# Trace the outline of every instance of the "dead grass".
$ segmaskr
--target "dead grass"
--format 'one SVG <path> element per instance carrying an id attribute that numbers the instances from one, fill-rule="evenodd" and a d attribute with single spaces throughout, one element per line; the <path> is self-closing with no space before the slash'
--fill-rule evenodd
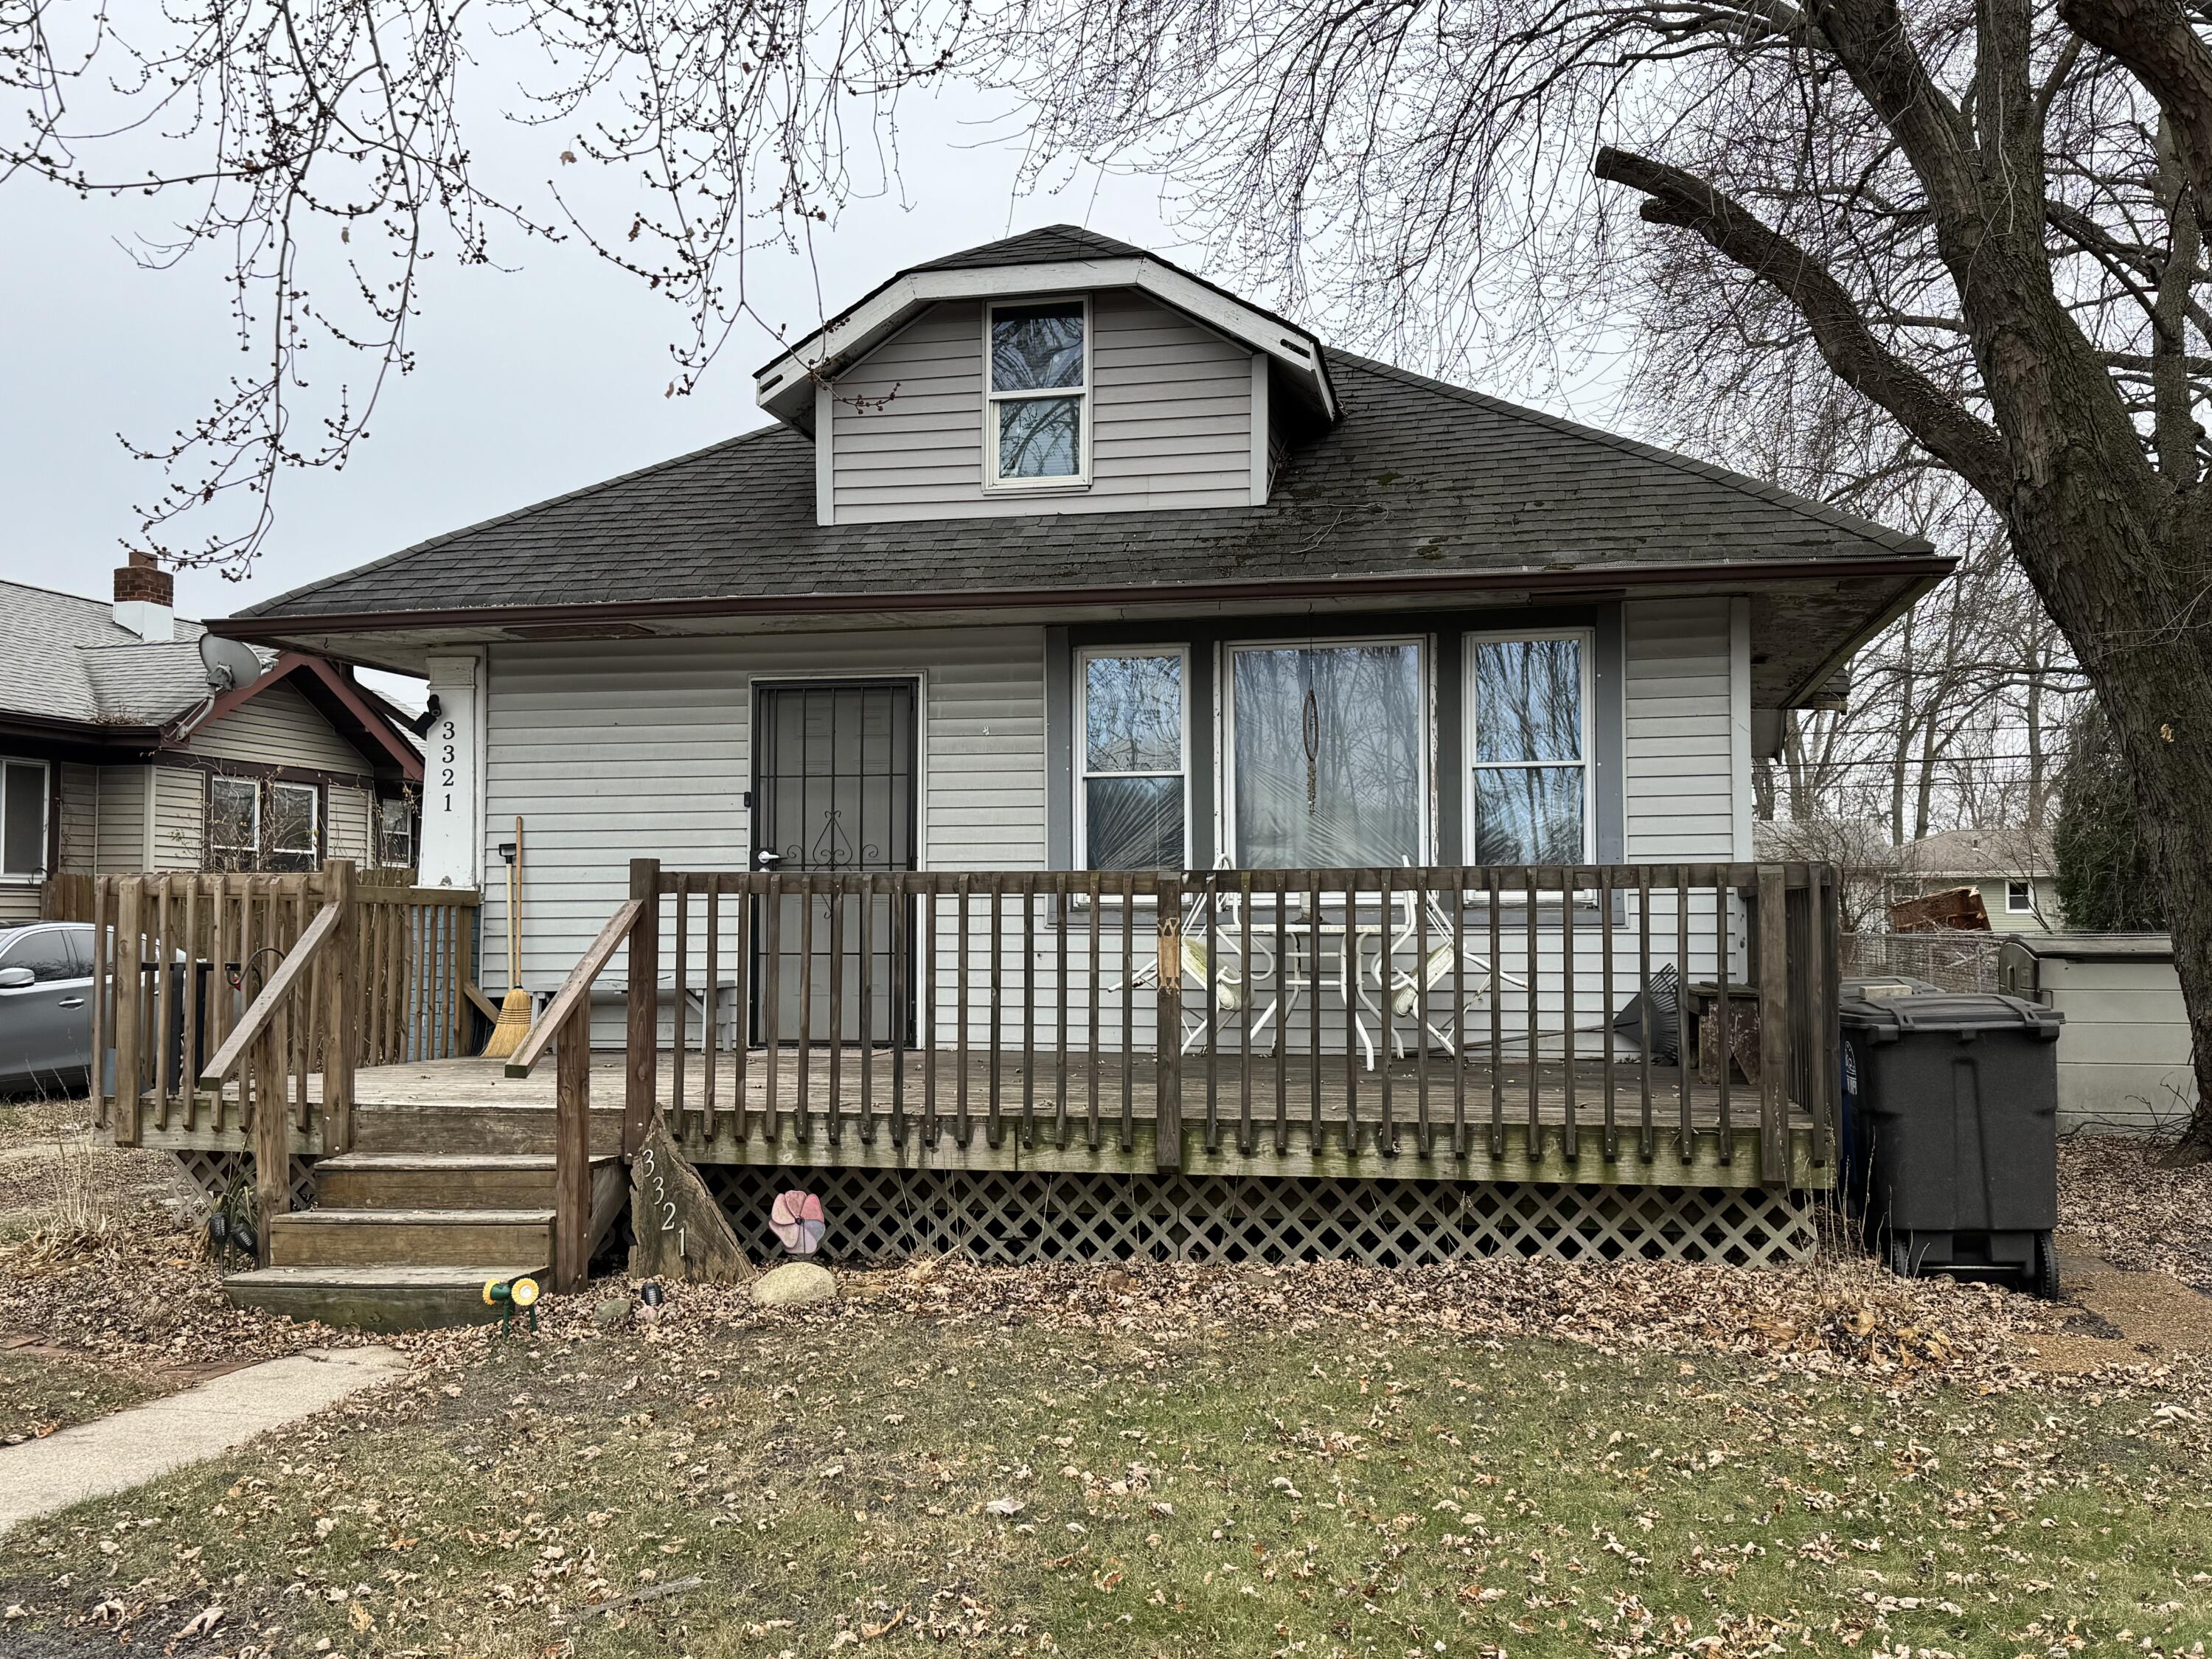
<path id="1" fill-rule="evenodd" d="M 167 1391 L 173 1380 L 167 1375 L 100 1364 L 80 1356 L 37 1348 L 0 1346 L 0 1448 L 45 1436 Z"/>
<path id="2" fill-rule="evenodd" d="M 2151 1137 L 2084 1135 L 2062 1141 L 2060 1151 L 2060 1227 L 2118 1267 L 2160 1271 L 2212 1295 L 2212 1162 L 2172 1169 L 2165 1163 L 2172 1143 Z"/>

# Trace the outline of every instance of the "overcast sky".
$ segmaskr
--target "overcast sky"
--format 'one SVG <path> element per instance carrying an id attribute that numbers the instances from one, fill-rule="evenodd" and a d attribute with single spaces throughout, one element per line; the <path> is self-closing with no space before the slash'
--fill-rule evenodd
<path id="1" fill-rule="evenodd" d="M 775 348 L 763 328 L 746 323 L 696 396 L 670 400 L 667 343 L 681 321 L 671 307 L 581 247 L 507 239 L 498 249 L 518 270 L 435 264 L 412 336 L 419 367 L 386 390 L 369 440 L 343 471 L 292 473 L 282 480 L 278 525 L 264 557 L 243 583 L 192 569 L 179 574 L 179 610 L 187 616 L 217 616 L 426 538 L 758 426 L 749 374 Z M 7 393 L 0 400 L 0 483 L 7 500 L 0 575 L 101 597 L 137 523 L 133 504 L 159 495 L 159 469 L 125 454 L 118 432 L 153 441 L 193 418 L 231 374 L 250 368 L 229 329 L 221 264 L 202 253 L 166 273 L 140 270 L 120 243 L 132 233 L 155 234 L 183 204 L 80 198 L 21 178 L 0 190 L 0 313 L 8 318 Z M 1000 103 L 964 94 L 908 100 L 900 115 L 905 205 L 890 195 L 854 203 L 817 241 L 823 305 L 834 311 L 902 265 L 1041 224 L 1069 221 L 1202 264 L 1172 228 L 1156 180 L 1080 177 L 1050 196 L 1016 194 L 1018 127 Z M 759 311 L 798 337 L 818 318 L 815 270 L 805 260 L 773 256 L 751 262 L 747 291 Z M 550 176 L 561 139 L 489 122 L 477 147 L 516 179 Z M 361 373 L 325 346 L 313 359 L 318 376 Z"/>

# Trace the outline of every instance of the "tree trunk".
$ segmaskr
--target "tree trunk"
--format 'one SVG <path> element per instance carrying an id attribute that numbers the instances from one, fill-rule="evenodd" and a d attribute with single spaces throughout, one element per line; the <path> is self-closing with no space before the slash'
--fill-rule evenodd
<path id="1" fill-rule="evenodd" d="M 2052 489 L 2021 490 L 2010 525 L 2021 559 L 2076 653 L 2128 760 L 2140 819 L 2160 878 L 2191 1039 L 2198 1101 L 2182 1144 L 2195 1157 L 2212 1159 L 2212 631 L 2193 618 L 2212 578 L 2212 544 L 2185 502 L 2151 520 L 2158 504 L 2124 503 L 2086 465 Z"/>

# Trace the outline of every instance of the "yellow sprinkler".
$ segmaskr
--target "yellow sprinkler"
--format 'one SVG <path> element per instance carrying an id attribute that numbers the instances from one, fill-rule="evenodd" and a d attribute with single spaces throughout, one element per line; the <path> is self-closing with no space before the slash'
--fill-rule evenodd
<path id="1" fill-rule="evenodd" d="M 501 1311 L 501 1327 L 503 1335 L 510 1329 L 513 1311 L 518 1308 L 526 1310 L 529 1316 L 529 1328 L 533 1334 L 537 1328 L 535 1309 L 542 1293 L 541 1286 L 534 1279 L 526 1276 L 509 1280 L 493 1279 L 486 1281 L 482 1292 L 483 1299 L 487 1305 L 498 1307 Z"/>

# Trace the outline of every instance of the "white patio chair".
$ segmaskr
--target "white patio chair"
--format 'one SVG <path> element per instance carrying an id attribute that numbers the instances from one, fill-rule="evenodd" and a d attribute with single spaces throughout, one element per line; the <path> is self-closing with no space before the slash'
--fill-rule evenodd
<path id="1" fill-rule="evenodd" d="M 1407 1047 L 1397 1021 L 1413 1018 L 1427 994 L 1429 1013 L 1420 1023 L 1443 1051 L 1457 1057 L 1468 1014 L 1486 1003 L 1500 985 L 1525 993 L 1528 983 L 1518 976 L 1498 970 L 1489 957 L 1470 948 L 1463 948 L 1465 1001 L 1443 1013 L 1450 1030 L 1438 1024 L 1435 995 L 1442 989 L 1449 999 L 1460 975 L 1463 954 L 1455 949 L 1452 920 L 1433 890 L 1425 890 L 1417 895 L 1410 890 L 1402 895 L 1401 918 L 1387 950 L 1377 964 L 1378 975 L 1388 968 L 1391 1012 L 1390 1036 L 1393 1058 L 1406 1058 Z M 1429 948 L 1414 967 L 1402 968 L 1396 964 L 1401 953 L 1420 951 L 1420 919 L 1425 913 Z"/>
<path id="2" fill-rule="evenodd" d="M 1212 998 L 1218 1015 L 1249 1015 L 1254 1003 L 1254 981 L 1268 981 L 1275 977 L 1272 951 L 1265 939 L 1253 937 L 1241 894 L 1231 891 L 1218 896 L 1212 934 L 1221 961 L 1209 960 L 1206 933 L 1207 893 L 1201 889 L 1188 896 L 1178 922 L 1182 980 Z M 1206 1027 L 1205 1011 L 1184 1004 L 1180 1051 L 1187 1054 L 1204 1041 Z M 1128 977 L 1133 986 L 1157 990 L 1160 980 L 1157 951 L 1140 954 Z M 1251 1023 L 1255 1040 L 1279 1013 L 1280 993 L 1264 998 L 1264 1006 Z M 1122 981 L 1115 979 L 1101 981 L 1103 991 L 1119 993 Z M 1217 870 L 1232 869 L 1225 856 L 1216 863 Z"/>

